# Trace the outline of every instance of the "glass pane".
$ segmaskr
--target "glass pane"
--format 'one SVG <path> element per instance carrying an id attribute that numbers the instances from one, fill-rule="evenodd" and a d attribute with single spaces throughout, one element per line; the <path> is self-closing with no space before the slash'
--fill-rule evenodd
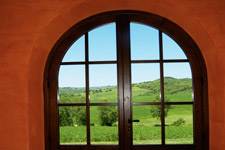
<path id="1" fill-rule="evenodd" d="M 105 64 L 103 65 L 90 65 L 89 69 L 89 73 L 90 81 L 89 80 L 90 86 L 90 99 L 91 103 L 98 102 L 117 102 L 117 66 L 113 64 Z"/>
<path id="2" fill-rule="evenodd" d="M 92 106 L 90 110 L 91 128 L 91 144 L 105 144 L 103 145 L 112 144 L 118 144 L 118 108 L 114 106 Z"/>
<path id="3" fill-rule="evenodd" d="M 73 44 L 72 45 L 68 50 L 65 55 L 62 61 L 63 62 L 71 62 L 84 61 L 85 59 L 85 43 L 84 36 L 82 36 Z"/>
<path id="4" fill-rule="evenodd" d="M 134 60 L 152 60 L 159 59 L 159 43 L 158 30 L 155 29 L 149 26 L 136 23 L 131 23 L 130 26 L 131 45 L 131 59 Z"/>
<path id="5" fill-rule="evenodd" d="M 192 78 L 191 69 L 189 63 L 164 63 L 164 74 L 165 78 L 164 79 L 165 97 L 166 101 L 192 101 Z"/>
<path id="6" fill-rule="evenodd" d="M 97 28 L 89 32 L 89 60 L 92 61 L 112 60 L 116 60 L 117 57 L 116 52 L 116 28 L 115 23 L 111 23 Z"/>
<path id="7" fill-rule="evenodd" d="M 150 63 L 148 64 L 132 64 L 131 68 L 132 70 L 132 102 L 152 102 L 159 101 L 160 89 L 160 79 L 159 81 L 160 75 L 160 70 L 159 63 Z"/>
<path id="8" fill-rule="evenodd" d="M 182 105 L 176 106 L 172 105 L 174 106 L 167 106 L 166 112 L 167 116 L 165 120 L 166 124 L 165 132 L 166 140 L 166 144 L 193 144 L 193 110 L 192 105 Z"/>
<path id="9" fill-rule="evenodd" d="M 60 144 L 86 144 L 86 111 L 85 106 L 83 107 L 81 106 L 77 107 L 73 107 L 65 106 L 67 107 L 62 106 L 64 107 L 59 107 L 59 117 L 60 135 Z"/>
<path id="10" fill-rule="evenodd" d="M 160 109 L 160 105 L 158 106 L 133 106 L 133 120 L 138 122 L 133 122 L 133 144 L 161 144 L 161 127 L 160 116 L 161 112 Z"/>
<path id="11" fill-rule="evenodd" d="M 62 65 L 60 66 L 58 84 L 59 90 L 58 88 L 59 93 L 58 98 L 60 103 L 73 102 L 78 103 L 83 102 L 85 102 L 85 66 L 83 65 Z"/>
<path id="12" fill-rule="evenodd" d="M 186 55 L 185 54 L 179 45 L 171 38 L 165 34 L 163 34 L 163 55 L 164 59 L 187 59 Z"/>

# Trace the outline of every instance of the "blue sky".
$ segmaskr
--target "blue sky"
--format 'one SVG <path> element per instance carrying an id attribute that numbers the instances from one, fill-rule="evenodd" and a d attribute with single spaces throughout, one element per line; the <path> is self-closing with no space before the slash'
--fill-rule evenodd
<path id="1" fill-rule="evenodd" d="M 131 59 L 134 60 L 159 59 L 158 31 L 158 30 L 145 25 L 134 23 L 130 23 L 131 35 Z M 115 24 L 111 23 L 97 28 L 89 32 L 89 61 L 116 60 L 116 39 Z M 90 86 L 92 87 L 113 85 L 117 85 L 117 72 L 116 65 L 108 64 L 103 65 L 90 65 L 90 69 L 89 73 L 90 79 Z M 59 87 L 85 87 L 85 69 L 84 65 L 72 65 L 70 66 L 61 66 L 59 76 Z M 159 79 L 159 63 L 149 63 L 147 64 L 132 64 L 131 68 L 132 70 L 132 83 L 136 83 L 145 81 L 149 81 Z M 189 63 L 164 63 L 164 75 L 177 78 L 191 78 L 191 72 L 190 68 Z M 185 59 L 186 57 L 181 48 L 169 37 L 165 34 L 163 34 L 163 50 L 164 59 Z M 64 57 L 63 62 L 72 61 L 84 61 L 85 57 L 84 48 L 84 36 L 82 36 L 71 46 Z"/>

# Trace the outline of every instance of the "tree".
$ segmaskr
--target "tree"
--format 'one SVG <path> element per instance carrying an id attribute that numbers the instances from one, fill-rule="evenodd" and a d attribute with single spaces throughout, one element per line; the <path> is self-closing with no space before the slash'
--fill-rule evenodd
<path id="1" fill-rule="evenodd" d="M 158 119 L 159 120 L 161 116 L 161 105 L 155 105 L 157 106 L 152 106 L 150 112 L 151 116 L 154 118 Z M 169 105 L 165 105 L 164 110 L 164 116 L 167 117 L 168 112 L 171 107 Z M 160 97 L 157 95 L 155 98 L 156 99 L 152 102 L 160 102 Z M 168 103 L 169 99 L 165 97 L 165 99 Z"/>
<path id="2" fill-rule="evenodd" d="M 86 125 L 86 110 L 84 108 L 80 107 L 76 107 L 76 111 L 75 109 L 76 113 L 74 115 L 74 123 L 78 125 Z"/>
<path id="3" fill-rule="evenodd" d="M 99 117 L 100 121 L 100 124 L 103 126 L 112 126 L 114 122 L 115 123 L 117 120 L 117 111 L 115 107 L 99 107 L 100 115 L 99 114 L 100 118 Z"/>
<path id="4" fill-rule="evenodd" d="M 76 124 L 77 125 L 86 125 L 86 112 L 84 108 L 80 107 L 62 107 L 61 109 L 60 107 L 59 114 L 60 121 L 59 122 L 60 126 L 72 126 Z"/>
<path id="5" fill-rule="evenodd" d="M 60 118 L 59 122 L 60 126 L 72 126 L 74 123 L 73 119 L 74 115 L 73 110 L 72 112 L 71 108 L 67 107 L 62 107 L 64 108 L 60 108 L 59 111 L 59 118 Z"/>

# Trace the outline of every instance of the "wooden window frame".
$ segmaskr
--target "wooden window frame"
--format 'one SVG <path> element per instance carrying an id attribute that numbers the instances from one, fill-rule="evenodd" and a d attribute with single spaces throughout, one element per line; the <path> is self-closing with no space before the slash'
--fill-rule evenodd
<path id="1" fill-rule="evenodd" d="M 86 117 L 90 119 L 90 106 L 115 106 L 117 103 L 90 103 L 88 98 L 89 92 L 89 74 L 88 70 L 89 64 L 123 64 L 123 66 L 118 68 L 118 92 L 123 93 L 123 96 L 119 95 L 119 106 L 126 105 L 132 105 L 129 101 L 122 104 L 122 100 L 126 97 L 130 100 L 131 91 L 129 90 L 131 85 L 130 76 L 130 63 L 160 63 L 160 82 L 161 102 L 147 102 L 137 103 L 133 105 L 161 105 L 161 116 L 162 130 L 161 134 L 162 140 L 162 145 L 151 145 L 151 149 L 156 150 L 181 150 L 209 150 L 209 136 L 208 111 L 207 73 L 205 62 L 197 45 L 191 37 L 180 27 L 167 19 L 160 16 L 144 12 L 127 10 L 125 11 L 114 11 L 98 14 L 85 19 L 72 27 L 60 38 L 54 46 L 48 58 L 45 70 L 44 82 L 45 104 L 45 146 L 46 150 L 55 150 L 60 149 L 64 150 L 87 149 L 117 149 L 128 150 L 132 144 L 127 139 L 131 135 L 127 132 L 133 127 L 127 124 L 123 125 L 119 124 L 119 129 L 125 133 L 119 132 L 123 138 L 119 139 L 120 146 L 111 145 L 90 145 L 90 120 L 87 118 L 87 145 L 59 145 L 58 120 L 57 110 L 59 106 L 86 106 Z M 125 55 L 130 56 L 129 52 L 123 50 L 117 53 L 118 60 L 114 61 L 88 61 L 88 31 L 89 31 L 101 25 L 112 22 L 116 22 L 117 26 L 116 30 L 117 34 L 117 49 L 131 49 L 126 44 L 120 43 L 120 40 L 129 42 L 129 28 L 127 28 L 130 21 L 142 23 L 156 28 L 159 30 L 160 56 L 159 60 L 131 60 L 127 57 L 119 59 Z M 194 126 L 195 130 L 194 135 L 194 145 L 182 144 L 178 145 L 174 144 L 169 145 L 165 144 L 165 124 L 164 109 L 164 105 L 193 105 L 194 118 Z M 164 102 L 164 80 L 163 64 L 166 63 L 176 63 L 189 62 L 191 67 L 195 102 Z M 58 73 L 60 65 L 81 65 L 81 64 L 85 65 L 86 87 L 86 103 L 75 103 L 57 104 Z M 168 60 L 163 59 L 162 33 L 166 33 L 175 41 L 179 44 L 186 54 L 188 59 Z M 68 48 L 82 35 L 85 35 L 85 62 L 61 62 Z M 130 110 L 123 110 L 123 108 L 119 108 L 125 115 L 119 113 L 119 122 L 131 119 L 129 114 L 131 114 Z M 142 150 L 149 149 L 149 145 L 134 145 L 131 149 L 140 149 Z M 129 77 L 125 79 L 120 79 L 123 76 Z"/>

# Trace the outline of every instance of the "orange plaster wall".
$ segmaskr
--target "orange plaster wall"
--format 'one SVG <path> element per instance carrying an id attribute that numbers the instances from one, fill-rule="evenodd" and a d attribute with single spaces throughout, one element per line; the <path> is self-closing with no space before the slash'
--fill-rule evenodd
<path id="1" fill-rule="evenodd" d="M 140 10 L 157 14 L 167 18 L 176 23 L 192 36 L 200 48 L 205 59 L 208 73 L 210 125 L 210 150 L 225 150 L 225 144 L 225 69 L 225 0 L 140 0 L 0 0 L 0 97 L 0 150 L 44 150 L 44 110 L 43 79 L 44 69 L 48 55 L 59 37 L 74 24 L 87 17 L 104 11 L 128 9 L 131 10 Z"/>

